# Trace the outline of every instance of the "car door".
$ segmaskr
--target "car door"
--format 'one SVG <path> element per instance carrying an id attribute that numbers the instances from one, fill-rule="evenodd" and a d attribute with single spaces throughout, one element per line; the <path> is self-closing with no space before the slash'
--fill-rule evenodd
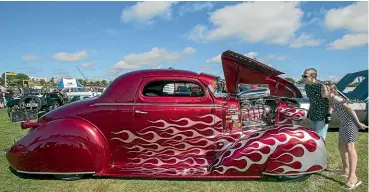
<path id="1" fill-rule="evenodd" d="M 205 167 L 209 161 L 212 157 L 208 155 L 215 149 L 210 139 L 220 133 L 216 127 L 221 125 L 221 119 L 214 115 L 214 106 L 212 98 L 198 79 L 193 78 L 175 77 L 150 77 L 142 80 L 137 91 L 134 109 L 134 126 L 137 138 L 134 142 L 138 149 L 136 158 L 132 160 L 137 166 L 154 167 Z M 176 88 L 183 85 L 189 87 L 190 93 L 177 92 Z"/>

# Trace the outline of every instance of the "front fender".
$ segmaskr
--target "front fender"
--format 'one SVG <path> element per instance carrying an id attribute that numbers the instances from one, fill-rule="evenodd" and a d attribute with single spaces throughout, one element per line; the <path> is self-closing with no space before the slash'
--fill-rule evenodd
<path id="1" fill-rule="evenodd" d="M 15 105 L 19 105 L 19 100 L 21 99 L 11 99 L 7 100 L 7 107 L 13 107 Z"/>
<path id="2" fill-rule="evenodd" d="M 60 119 L 45 123 L 41 123 L 39 127 L 35 128 L 17 142 L 8 150 L 7 155 L 8 161 L 12 167 L 19 171 L 28 172 L 46 172 L 50 173 L 83 172 L 96 172 L 96 173 L 108 168 L 111 161 L 109 149 L 106 141 L 104 137 L 98 129 L 88 122 L 81 119 L 73 118 L 69 118 L 67 119 Z"/>
<path id="3" fill-rule="evenodd" d="M 312 131 L 305 131 L 304 134 L 305 138 L 309 138 L 308 134 L 309 135 L 315 138 L 320 138 L 318 139 L 310 139 L 306 140 L 300 139 L 293 142 L 289 143 L 279 146 L 277 150 L 269 157 L 268 162 L 263 174 L 270 175 L 277 175 L 282 176 L 291 175 L 308 174 L 324 170 L 327 165 L 327 158 L 328 156 L 325 143 L 323 139 L 316 133 Z"/>
<path id="4" fill-rule="evenodd" d="M 214 163 L 209 166 L 209 170 L 214 174 L 248 176 L 261 176 L 262 174 L 271 173 L 272 165 L 277 166 L 287 166 L 292 165 L 297 169 L 293 170 L 287 170 L 289 174 L 294 173 L 302 173 L 320 170 L 326 167 L 327 159 L 327 155 L 325 149 L 325 145 L 321 145 L 322 140 L 317 134 L 303 127 L 295 125 L 279 125 L 272 128 L 263 129 L 244 136 L 220 153 Z M 282 151 L 286 150 L 289 149 L 290 151 L 291 158 L 287 159 L 277 155 L 282 155 Z M 311 157 L 308 155 L 312 155 L 319 160 L 310 162 Z M 285 163 L 279 162 L 279 164 L 272 164 L 272 160 L 275 163 L 284 159 Z M 276 169 L 276 173 L 280 174 L 282 170 Z M 315 148 L 310 146 L 315 144 Z M 278 157 L 280 158 L 274 159 L 271 158 Z M 298 164 L 300 162 L 301 166 L 294 164 Z M 304 153 L 301 153 L 301 149 Z"/>

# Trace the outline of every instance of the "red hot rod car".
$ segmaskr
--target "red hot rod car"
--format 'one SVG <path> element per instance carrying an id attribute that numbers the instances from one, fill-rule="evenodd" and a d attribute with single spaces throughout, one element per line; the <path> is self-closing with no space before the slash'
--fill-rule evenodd
<path id="1" fill-rule="evenodd" d="M 21 125 L 23 129 L 30 129 L 28 133 L 7 150 L 7 159 L 12 169 L 20 173 L 37 174 L 51 174 L 63 179 L 78 178 L 87 174 L 99 176 L 178 178 L 259 178 L 265 175 L 273 175 L 284 179 L 306 177 L 312 173 L 322 171 L 327 166 L 327 155 L 325 143 L 314 131 L 292 123 L 306 119 L 306 113 L 293 98 L 301 97 L 299 90 L 292 84 L 280 77 L 281 72 L 257 61 L 231 51 L 227 51 L 222 54 L 222 62 L 226 83 L 227 93 L 222 93 L 218 77 L 206 74 L 199 74 L 187 71 L 170 69 L 164 70 L 142 70 L 124 74 L 113 81 L 101 96 L 66 105 L 45 114 L 36 123 L 26 122 Z M 235 97 L 238 83 L 267 84 L 270 89 L 270 95 L 264 97 L 240 99 Z"/>

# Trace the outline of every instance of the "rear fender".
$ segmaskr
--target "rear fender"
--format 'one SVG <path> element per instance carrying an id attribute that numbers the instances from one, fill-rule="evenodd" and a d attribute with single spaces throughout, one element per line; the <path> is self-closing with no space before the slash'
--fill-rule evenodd
<path id="1" fill-rule="evenodd" d="M 305 146 L 314 145 L 311 143 L 317 143 L 316 145 L 322 148 L 319 150 L 325 151 L 325 145 L 321 146 L 321 140 L 319 136 L 312 132 L 302 127 L 294 125 L 278 125 L 277 127 L 264 129 L 242 137 L 232 145 L 220 153 L 214 163 L 209 166 L 209 170 L 215 174 L 249 176 L 260 176 L 264 173 L 270 173 L 272 167 L 271 158 L 275 157 L 281 154 L 281 150 L 289 149 L 294 150 L 298 150 L 293 148 L 295 145 L 300 147 L 299 143 Z M 305 165 L 311 157 L 307 157 L 313 153 L 315 158 L 319 158 L 321 160 L 312 162 L 322 167 L 326 167 L 326 152 L 315 152 L 318 150 L 313 150 L 313 152 L 303 154 L 303 156 L 297 158 Z M 316 170 L 319 170 L 309 167 L 305 169 L 305 166 L 301 166 L 298 171 L 301 172 L 309 171 L 309 168 Z M 298 156 L 297 152 L 292 151 L 290 155 Z M 285 166 L 286 164 L 280 163 L 279 166 Z M 312 147 L 307 147 L 307 150 L 312 150 Z M 280 158 L 275 160 L 275 162 L 281 160 Z M 323 154 L 324 157 L 320 156 Z"/>
<path id="2" fill-rule="evenodd" d="M 90 123 L 81 119 L 73 118 L 66 119 L 60 119 L 45 123 L 41 123 L 39 127 L 35 128 L 13 145 L 7 153 L 7 158 L 10 164 L 17 170 L 27 172 L 52 172 L 56 173 L 65 172 L 93 172 L 97 173 L 107 169 L 111 161 L 111 158 L 108 146 L 106 140 L 99 130 Z"/>

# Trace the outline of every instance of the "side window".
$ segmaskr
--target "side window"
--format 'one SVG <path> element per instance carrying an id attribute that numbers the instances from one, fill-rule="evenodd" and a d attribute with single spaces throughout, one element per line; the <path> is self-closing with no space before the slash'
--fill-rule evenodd
<path id="1" fill-rule="evenodd" d="M 158 96 L 163 97 L 167 96 L 172 97 L 201 97 L 205 95 L 205 93 L 201 86 L 200 87 L 197 83 L 186 81 L 169 81 L 165 80 L 167 81 L 154 81 L 147 84 L 144 88 L 142 92 L 143 96 Z"/>

